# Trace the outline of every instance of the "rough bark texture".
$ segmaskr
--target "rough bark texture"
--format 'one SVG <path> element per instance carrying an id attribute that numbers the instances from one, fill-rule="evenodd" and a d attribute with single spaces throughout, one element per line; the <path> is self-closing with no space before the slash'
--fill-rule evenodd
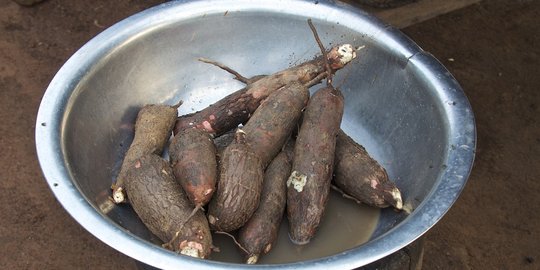
<path id="1" fill-rule="evenodd" d="M 197 212 L 188 220 L 193 208 L 186 195 L 173 177 L 173 172 L 168 163 L 159 156 L 152 154 L 143 157 L 136 161 L 127 171 L 128 181 L 126 185 L 131 204 L 137 214 L 150 231 L 166 243 L 170 243 L 174 251 L 190 256 L 202 258 L 207 258 L 211 251 L 212 239 L 207 219 L 201 211 Z"/>
<path id="2" fill-rule="evenodd" d="M 307 62 L 261 78 L 248 85 L 244 88 L 233 93 L 201 111 L 179 117 L 173 132 L 177 133 L 186 128 L 195 127 L 206 130 L 210 133 L 218 136 L 230 130 L 235 128 L 240 124 L 246 122 L 263 100 L 273 92 L 282 87 L 293 82 L 299 82 L 309 86 L 319 82 L 324 78 L 325 70 L 325 62 L 322 56 Z M 331 68 L 334 72 L 344 67 L 351 59 L 344 60 L 343 52 L 340 46 L 335 46 L 327 53 L 327 58 Z M 353 47 L 353 53 L 355 57 L 355 52 Z M 316 78 L 316 82 L 312 81 Z"/>
<path id="3" fill-rule="evenodd" d="M 216 192 L 210 202 L 208 212 L 208 219 L 213 229 L 228 232 L 235 230 L 243 226 L 257 208 L 259 203 L 263 179 L 263 167 L 260 158 L 249 147 L 245 141 L 245 134 L 241 131 L 237 131 L 235 141 L 228 146 L 223 152 L 220 161 L 220 175 Z"/>
<path id="4" fill-rule="evenodd" d="M 289 223 L 289 235 L 292 242 L 299 245 L 308 243 L 315 233 L 324 211 L 328 197 L 333 169 L 336 139 L 343 113 L 343 97 L 339 90 L 328 87 L 316 92 L 310 100 L 303 117 L 303 121 L 295 145 L 292 172 L 287 182 L 287 212 Z"/>
<path id="5" fill-rule="evenodd" d="M 260 255 L 270 251 L 277 237 L 282 218 L 285 210 L 287 189 L 286 182 L 291 170 L 292 152 L 292 147 L 289 149 L 285 149 L 277 155 L 269 165 L 265 172 L 261 198 L 259 206 L 253 215 L 245 225 L 240 230 L 238 236 L 238 241 L 249 253 L 247 256 L 247 263 L 252 264 L 256 263 Z"/>
<path id="6" fill-rule="evenodd" d="M 256 154 L 260 156 L 263 166 L 267 166 L 278 153 L 280 152 L 291 133 L 296 126 L 309 99 L 309 92 L 307 87 L 298 82 L 294 82 L 273 93 L 260 105 L 242 129 L 247 135 L 247 143 Z"/>
<path id="7" fill-rule="evenodd" d="M 126 202 L 125 190 L 124 186 L 127 169 L 138 159 L 145 155 L 153 153 L 158 155 L 162 154 L 165 145 L 170 137 L 178 113 L 176 106 L 158 105 L 146 105 L 138 113 L 135 125 L 135 134 L 132 143 L 125 156 L 119 173 L 116 182 L 112 185 L 113 193 L 113 198 L 116 203 Z"/>
<path id="8" fill-rule="evenodd" d="M 391 205 L 400 210 L 403 205 L 400 191 L 389 179 L 385 169 L 375 160 L 370 156 L 364 148 L 340 130 L 337 137 L 335 160 L 334 176 L 333 181 L 342 191 L 363 203 L 373 206 L 383 208 Z"/>
<path id="9" fill-rule="evenodd" d="M 203 130 L 192 128 L 184 130 L 176 135 L 171 142 L 169 149 L 169 154 L 174 175 L 186 193 L 191 202 L 197 206 L 203 206 L 208 203 L 214 193 L 217 180 L 217 172 L 216 149 L 210 134 Z"/>

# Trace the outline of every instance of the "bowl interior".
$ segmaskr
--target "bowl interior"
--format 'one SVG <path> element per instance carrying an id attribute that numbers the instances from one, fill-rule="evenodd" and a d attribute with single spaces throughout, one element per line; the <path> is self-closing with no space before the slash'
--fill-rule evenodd
<path id="1" fill-rule="evenodd" d="M 342 128 L 366 149 L 382 165 L 401 190 L 407 206 L 414 210 L 435 194 L 447 168 L 450 148 L 451 119 L 448 113 L 448 101 L 439 86 L 423 67 L 410 60 L 412 56 L 422 53 L 412 42 L 394 30 L 357 11 L 353 13 L 343 7 L 324 5 L 302 10 L 289 9 L 285 12 L 277 8 L 235 8 L 234 4 L 227 9 L 206 8 L 203 13 L 194 8 L 192 13 L 179 12 L 179 7 L 172 4 L 132 19 L 108 30 L 74 57 L 84 60 L 76 77 L 67 79 L 69 92 L 61 112 L 60 144 L 65 167 L 71 181 L 89 204 L 118 229 L 150 242 L 157 240 L 146 230 L 129 206 L 114 206 L 108 199 L 110 188 L 118 172 L 123 157 L 133 137 L 133 126 L 137 112 L 144 104 L 155 103 L 175 104 L 179 99 L 184 101 L 178 112 L 183 115 L 201 109 L 244 86 L 218 68 L 196 61 L 200 57 L 209 58 L 226 64 L 247 77 L 275 72 L 310 59 L 320 52 L 305 19 L 311 16 L 326 47 L 340 43 L 351 43 L 356 46 L 366 45 L 355 60 L 335 76 L 334 82 L 343 92 L 346 102 Z M 377 210 L 347 202 L 357 208 L 325 215 L 325 220 L 335 220 L 336 216 L 362 216 L 366 219 L 347 218 L 320 226 L 328 228 L 319 236 L 321 244 L 333 238 L 337 249 L 311 256 L 325 257 L 354 248 L 361 249 L 363 242 L 381 239 L 407 222 L 411 216 L 388 209 Z M 345 236 L 357 235 L 338 240 L 330 233 L 344 230 L 348 225 Z M 443 74 L 443 80 L 453 80 L 449 74 Z M 313 259 L 317 257 L 300 257 L 296 260 Z M 412 241 L 420 235 L 415 235 L 405 241 Z M 339 196 L 334 196 L 332 201 L 340 201 Z M 345 242 L 354 237 L 354 244 Z M 437 219 L 448 209 L 442 209 Z M 397 248 L 390 245 L 387 250 Z M 435 222 L 429 221 L 428 228 Z M 301 1 L 299 5 L 309 5 Z M 334 14 L 338 9 L 342 14 Z"/>

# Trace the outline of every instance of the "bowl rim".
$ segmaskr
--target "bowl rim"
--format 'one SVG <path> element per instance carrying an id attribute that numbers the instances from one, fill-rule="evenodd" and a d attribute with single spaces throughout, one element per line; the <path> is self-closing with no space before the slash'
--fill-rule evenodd
<path id="1" fill-rule="evenodd" d="M 141 262 L 164 269 L 184 267 L 233 269 L 244 268 L 273 268 L 284 269 L 317 268 L 334 269 L 355 268 L 371 263 L 395 252 L 413 242 L 439 221 L 457 199 L 465 184 L 472 168 L 476 145 L 476 132 L 474 116 L 468 100 L 459 84 L 446 68 L 430 54 L 424 51 L 400 31 L 359 9 L 349 5 L 328 0 L 316 1 L 299 0 L 279 1 L 279 5 L 272 1 L 238 0 L 213 0 L 205 1 L 184 0 L 168 2 L 133 15 L 115 24 L 92 39 L 71 56 L 54 77 L 43 96 L 36 120 L 35 140 L 38 159 L 46 180 L 57 199 L 69 214 L 90 233 L 111 247 Z M 89 203 L 74 184 L 65 159 L 61 140 L 65 122 L 65 113 L 74 89 L 93 63 L 87 59 L 99 59 L 133 36 L 168 23 L 209 14 L 222 14 L 224 10 L 231 12 L 261 12 L 284 13 L 340 24 L 353 29 L 360 26 L 389 46 L 409 64 L 421 71 L 426 81 L 432 84 L 437 94 L 450 102 L 442 110 L 448 119 L 446 167 L 425 200 L 401 223 L 382 235 L 360 246 L 329 257 L 293 263 L 265 265 L 245 265 L 190 258 L 160 248 L 134 235 L 112 221 Z M 424 205 L 436 205 L 429 208 Z"/>

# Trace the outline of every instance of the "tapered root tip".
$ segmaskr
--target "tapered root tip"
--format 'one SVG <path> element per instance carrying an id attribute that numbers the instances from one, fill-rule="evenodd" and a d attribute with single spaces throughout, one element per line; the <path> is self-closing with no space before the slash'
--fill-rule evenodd
<path id="1" fill-rule="evenodd" d="M 197 60 L 204 63 L 210 63 L 208 64 L 213 63 L 215 62 L 211 60 L 206 58 L 200 57 L 201 58 L 197 58 Z"/>
<path id="2" fill-rule="evenodd" d="M 247 264 L 256 264 L 258 262 L 259 256 L 258 254 L 253 254 L 255 255 L 251 255 L 246 261 Z"/>
<path id="3" fill-rule="evenodd" d="M 173 105 L 172 108 L 177 109 L 183 104 L 183 100 L 180 100 L 177 104 Z"/>
<path id="4" fill-rule="evenodd" d="M 122 187 L 119 187 L 113 190 L 113 196 L 112 194 L 113 199 L 116 204 L 124 203 L 126 201 L 126 197 L 125 195 Z"/>
<path id="5" fill-rule="evenodd" d="M 310 238 L 304 239 L 296 239 L 293 237 L 292 236 L 290 232 L 289 233 L 289 238 L 292 243 L 298 246 L 302 246 L 308 244 L 310 242 Z"/>

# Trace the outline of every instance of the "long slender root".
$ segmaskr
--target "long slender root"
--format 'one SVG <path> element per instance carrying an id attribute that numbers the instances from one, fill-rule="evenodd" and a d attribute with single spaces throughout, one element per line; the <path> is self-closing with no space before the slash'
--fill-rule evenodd
<path id="1" fill-rule="evenodd" d="M 351 196 L 346 194 L 345 192 L 338 187 L 334 185 L 331 185 L 331 187 L 332 189 L 341 193 L 342 197 L 348 199 L 352 200 L 358 204 L 363 204 L 362 202 Z"/>
<path id="2" fill-rule="evenodd" d="M 226 232 L 222 231 L 215 231 L 215 233 L 220 234 L 226 235 L 230 237 L 238 247 L 244 251 L 245 253 L 249 255 L 250 253 L 238 242 L 234 236 Z"/>
<path id="3" fill-rule="evenodd" d="M 177 109 L 183 104 L 183 100 L 180 100 L 178 103 L 172 106 L 173 108 Z"/>
<path id="4" fill-rule="evenodd" d="M 327 73 L 325 72 L 324 72 L 320 74 L 316 76 L 316 77 L 305 84 L 304 85 L 309 88 L 320 83 L 323 78 L 327 77 Z"/>
<path id="5" fill-rule="evenodd" d="M 170 250 L 174 250 L 173 244 L 176 239 L 178 239 L 178 238 L 180 234 L 180 230 L 176 232 L 175 235 L 169 242 L 162 244 L 162 247 Z"/>
<path id="6" fill-rule="evenodd" d="M 322 53 L 325 66 L 327 75 L 327 85 L 331 85 L 332 81 L 332 72 L 329 64 L 328 61 L 326 50 L 324 47 L 314 26 L 311 19 L 308 19 L 308 24 L 320 49 Z"/>
<path id="7" fill-rule="evenodd" d="M 235 79 L 246 84 L 247 85 L 251 83 L 253 81 L 243 76 L 239 73 L 233 69 L 219 62 L 204 58 L 198 58 L 198 60 L 204 63 L 211 64 L 220 68 L 226 71 L 235 76 Z"/>

